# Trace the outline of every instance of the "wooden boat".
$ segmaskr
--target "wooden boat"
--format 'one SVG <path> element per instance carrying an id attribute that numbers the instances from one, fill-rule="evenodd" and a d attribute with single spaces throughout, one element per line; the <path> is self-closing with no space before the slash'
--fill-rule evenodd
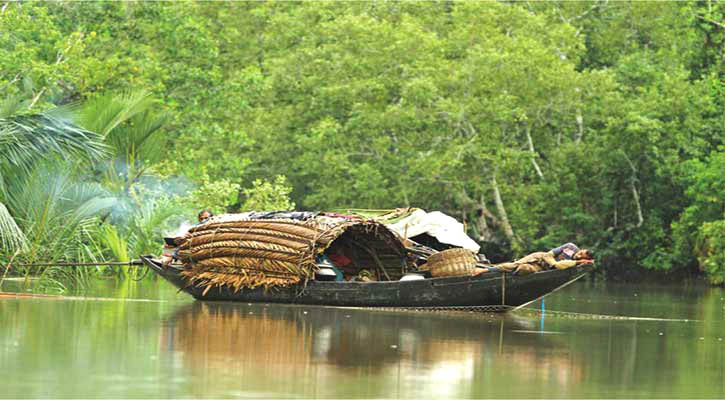
<path id="1" fill-rule="evenodd" d="M 211 301 L 231 301 L 253 303 L 279 303 L 355 307 L 407 308 L 431 310 L 463 310 L 497 312 L 506 311 L 526 305 L 575 281 L 594 269 L 593 265 L 584 265 L 562 270 L 549 270 L 522 276 L 499 272 L 490 272 L 472 276 L 443 277 L 414 280 L 369 282 L 329 281 L 310 280 L 286 287 L 262 288 L 235 290 L 225 286 L 206 288 L 192 284 L 182 273 L 182 269 L 174 266 L 165 266 L 158 260 L 151 257 L 140 257 L 144 264 L 169 282 L 198 300 Z"/>

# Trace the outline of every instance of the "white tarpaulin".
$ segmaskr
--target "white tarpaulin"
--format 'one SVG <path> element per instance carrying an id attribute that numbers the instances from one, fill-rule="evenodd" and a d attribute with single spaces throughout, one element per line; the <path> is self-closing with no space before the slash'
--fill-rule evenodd
<path id="1" fill-rule="evenodd" d="M 468 249 L 478 253 L 480 249 L 479 245 L 465 233 L 463 224 L 452 217 L 438 211 L 428 213 L 421 209 L 417 209 L 409 216 L 393 224 L 386 226 L 404 238 L 410 238 L 425 233 L 436 238 L 439 242 Z"/>

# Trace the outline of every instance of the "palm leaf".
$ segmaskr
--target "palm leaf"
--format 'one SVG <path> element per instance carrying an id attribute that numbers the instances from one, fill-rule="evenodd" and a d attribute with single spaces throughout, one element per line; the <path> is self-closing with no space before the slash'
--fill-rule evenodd
<path id="1" fill-rule="evenodd" d="M 136 167 L 141 164 L 146 163 L 154 163 L 160 161 L 166 151 L 164 144 L 165 138 L 161 136 L 159 131 L 168 120 L 168 114 L 164 113 L 158 113 L 149 110 L 138 114 L 129 119 L 128 123 L 118 127 L 109 133 L 105 138 L 106 142 L 118 156 L 122 158 L 129 166 Z"/>
<path id="2" fill-rule="evenodd" d="M 160 129 L 168 120 L 169 114 L 155 110 L 156 104 L 145 90 L 141 92 L 100 96 L 85 103 L 76 113 L 82 126 L 93 131 L 101 133 L 113 156 L 113 161 L 104 167 L 108 185 L 116 187 L 118 191 L 127 191 L 144 173 L 146 166 L 158 162 L 165 153 L 164 138 L 160 133 Z"/>
<path id="3" fill-rule="evenodd" d="M 98 239 L 109 249 L 114 259 L 118 261 L 126 261 L 130 260 L 128 249 L 129 246 L 126 237 L 119 233 L 118 229 L 114 226 L 109 224 L 104 224 L 99 231 Z"/>
<path id="4" fill-rule="evenodd" d="M 3 167 L 27 169 L 32 162 L 40 158 L 45 158 L 51 154 L 57 154 L 67 159 L 77 157 L 81 157 L 96 160 L 107 154 L 107 148 L 103 145 L 101 136 L 93 132 L 80 128 L 68 120 L 45 114 L 32 114 L 30 115 L 18 115 L 6 118 L 0 118 L 0 164 L 7 164 Z"/>
<path id="5" fill-rule="evenodd" d="M 30 102 L 25 94 L 18 94 L 14 96 L 9 96 L 3 99 L 0 99 L 0 118 L 6 118 L 15 114 L 19 113 L 22 109 L 27 108 Z"/>
<path id="6" fill-rule="evenodd" d="M 77 183 L 65 163 L 51 160 L 35 165 L 29 174 L 10 175 L 7 180 L 7 207 L 13 211 L 15 221 L 26 237 L 27 251 L 24 257 L 31 259 L 41 257 L 54 260 L 73 259 L 83 244 L 84 232 L 92 229 L 98 223 L 98 217 L 115 203 L 116 199 L 109 196 L 96 184 Z"/>
<path id="7" fill-rule="evenodd" d="M 18 226 L 14 218 L 10 214 L 8 210 L 4 204 L 0 203 L 0 243 L 4 249 L 10 250 L 11 252 L 16 249 L 24 246 L 26 241 L 25 236 L 22 231 Z"/>
<path id="8" fill-rule="evenodd" d="M 100 134 L 105 137 L 119 126 L 136 115 L 142 113 L 147 110 L 153 105 L 153 101 L 150 97 L 148 92 L 142 91 L 132 93 L 128 93 L 120 95 L 108 94 L 100 96 L 86 102 L 83 107 L 78 111 L 79 123 L 86 128 Z"/>

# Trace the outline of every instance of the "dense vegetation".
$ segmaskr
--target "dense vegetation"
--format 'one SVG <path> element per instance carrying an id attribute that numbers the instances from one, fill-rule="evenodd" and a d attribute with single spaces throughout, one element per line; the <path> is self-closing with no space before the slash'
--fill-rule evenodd
<path id="1" fill-rule="evenodd" d="M 296 205 L 298 209 L 417 207 L 442 210 L 463 220 L 492 259 L 504 259 L 571 240 L 594 248 L 609 277 L 625 276 L 633 268 L 703 274 L 714 284 L 723 284 L 725 273 L 725 2 L 709 0 L 694 2 L 313 2 L 147 3 L 87 2 L 0 3 L 0 172 L 0 262 L 58 259 L 125 259 L 156 248 L 155 235 L 200 208 L 238 209 Z"/>

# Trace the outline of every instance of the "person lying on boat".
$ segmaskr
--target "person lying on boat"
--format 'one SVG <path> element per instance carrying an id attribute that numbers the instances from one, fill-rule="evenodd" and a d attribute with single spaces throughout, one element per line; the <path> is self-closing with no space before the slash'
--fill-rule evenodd
<path id="1" fill-rule="evenodd" d="M 581 249 L 572 255 L 571 259 L 567 259 L 557 260 L 554 250 L 560 249 L 558 248 L 551 251 L 545 252 L 535 252 L 513 262 L 500 264 L 494 266 L 499 270 L 507 272 L 512 272 L 517 275 L 527 275 L 533 273 L 551 269 L 566 269 L 578 265 L 593 264 L 592 252 L 587 249 Z"/>

